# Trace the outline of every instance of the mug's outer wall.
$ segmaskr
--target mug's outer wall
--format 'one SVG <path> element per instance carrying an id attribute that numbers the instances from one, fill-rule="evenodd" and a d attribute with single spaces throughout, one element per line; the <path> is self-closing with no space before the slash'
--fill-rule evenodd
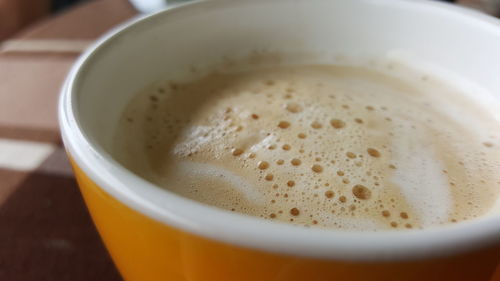
<path id="1" fill-rule="evenodd" d="M 268 253 L 227 244 L 197 236 L 166 225 L 156 221 L 126 206 L 109 195 L 98 186 L 72 161 L 77 180 L 86 203 L 99 232 L 111 255 L 125 280 L 132 281 L 188 280 L 193 281 L 254 281 L 258 280 L 269 281 L 341 280 L 358 281 L 443 281 L 500 281 L 500 271 L 493 277 L 500 256 L 500 247 L 439 259 L 404 262 L 364 263 L 354 262 L 350 263 L 331 260 L 320 260 Z"/>

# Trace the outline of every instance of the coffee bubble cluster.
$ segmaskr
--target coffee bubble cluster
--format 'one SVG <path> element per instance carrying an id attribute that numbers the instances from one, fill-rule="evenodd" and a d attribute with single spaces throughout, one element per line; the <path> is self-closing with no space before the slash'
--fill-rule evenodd
<path id="1" fill-rule="evenodd" d="M 494 170 L 499 168 L 496 148 L 500 142 L 496 136 L 480 137 L 458 121 L 446 115 L 440 107 L 450 106 L 435 98 L 433 93 L 419 92 L 418 87 L 372 70 L 361 68 L 320 65 L 278 67 L 223 74 L 212 74 L 200 80 L 188 83 L 167 82 L 143 93 L 124 115 L 122 132 L 135 132 L 143 137 L 125 141 L 147 154 L 147 168 L 154 172 L 150 180 L 170 190 L 192 199 L 231 211 L 304 226 L 356 230 L 407 229 L 420 228 L 471 219 L 484 213 L 496 200 L 500 186 Z M 417 83 L 430 83 L 416 78 Z"/>

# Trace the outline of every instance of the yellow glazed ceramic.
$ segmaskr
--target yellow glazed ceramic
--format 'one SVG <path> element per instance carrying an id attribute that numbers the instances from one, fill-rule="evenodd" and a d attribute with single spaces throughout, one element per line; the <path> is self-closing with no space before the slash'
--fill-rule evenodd
<path id="1" fill-rule="evenodd" d="M 135 93 L 155 81 L 187 77 L 194 64 L 199 69 L 208 68 L 227 57 L 236 57 L 262 50 L 287 53 L 315 53 L 314 60 L 329 63 L 344 63 L 351 58 L 355 60 L 382 57 L 388 60 L 417 62 L 419 66 L 452 73 L 454 77 L 465 77 L 472 83 L 500 98 L 500 25 L 498 20 L 473 12 L 439 3 L 423 1 L 365 0 L 330 1 L 326 0 L 261 0 L 243 1 L 221 0 L 191 4 L 136 19 L 113 31 L 98 42 L 74 66 L 62 91 L 59 110 L 62 135 L 84 198 L 95 223 L 120 272 L 127 281 L 185 280 L 189 281 L 258 280 L 281 281 L 310 280 L 383 281 L 430 280 L 500 281 L 500 214 L 493 214 L 476 220 L 434 229 L 371 233 L 347 232 L 298 227 L 235 214 L 200 204 L 163 190 L 136 176 L 114 161 L 110 153 L 114 128 L 123 108 Z"/>
<path id="2" fill-rule="evenodd" d="M 389 262 L 381 263 L 373 262 L 363 263 L 330 261 L 275 254 L 264 251 L 258 251 L 208 239 L 165 225 L 129 208 L 106 193 L 90 179 L 74 164 L 76 176 L 83 195 L 96 225 L 116 264 L 126 280 L 154 281 L 159 280 L 225 281 L 236 280 L 247 281 L 262 280 L 285 281 L 322 280 L 382 280 L 386 281 L 415 280 L 439 281 L 444 280 L 461 280 L 468 281 L 477 280 L 500 280 L 498 275 L 493 279 L 493 274 L 499 260 L 500 247 L 493 248 L 448 258 L 434 259 L 412 262 Z"/>

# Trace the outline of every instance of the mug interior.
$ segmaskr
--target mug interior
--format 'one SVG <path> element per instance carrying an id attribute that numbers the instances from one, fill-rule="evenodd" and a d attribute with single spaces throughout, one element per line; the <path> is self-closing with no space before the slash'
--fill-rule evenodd
<path id="1" fill-rule="evenodd" d="M 240 57 L 257 52 L 276 52 L 294 54 L 316 54 L 308 59 L 328 63 L 338 63 L 345 58 L 367 59 L 382 58 L 415 62 L 419 67 L 445 71 L 454 77 L 465 77 L 476 90 L 491 93 L 490 98 L 500 99 L 500 51 L 500 25 L 497 20 L 478 13 L 440 3 L 417 1 L 368 0 L 344 1 L 311 0 L 305 1 L 281 0 L 274 1 L 260 0 L 247 1 L 219 0 L 185 5 L 137 20 L 108 34 L 80 59 L 71 72 L 61 98 L 61 125 L 66 146 L 75 161 L 106 191 L 134 209 L 158 220 L 204 236 L 232 243 L 273 251 L 312 256 L 346 259 L 391 259 L 446 254 L 498 241 L 500 234 L 500 215 L 493 216 L 434 229 L 380 233 L 346 232 L 299 228 L 227 212 L 193 202 L 154 186 L 121 167 L 111 156 L 114 129 L 126 105 L 135 94 L 153 83 L 167 79 L 176 80 L 192 77 L 191 66 L 209 69 L 227 58 Z"/>

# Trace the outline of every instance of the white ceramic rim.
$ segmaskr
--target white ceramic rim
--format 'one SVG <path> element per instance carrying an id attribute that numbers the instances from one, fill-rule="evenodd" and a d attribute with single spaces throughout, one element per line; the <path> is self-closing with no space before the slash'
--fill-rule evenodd
<path id="1" fill-rule="evenodd" d="M 221 5 L 239 5 L 233 0 L 221 0 L 185 4 L 178 7 L 133 19 L 112 30 L 100 39 L 80 57 L 71 70 L 61 92 L 59 107 L 59 120 L 64 144 L 69 153 L 81 169 L 106 192 L 126 205 L 147 216 L 175 228 L 226 243 L 269 252 L 316 258 L 349 261 L 381 261 L 410 260 L 451 255 L 483 247 L 500 244 L 500 216 L 480 219 L 432 229 L 420 230 L 379 232 L 357 232 L 339 231 L 308 228 L 273 222 L 230 212 L 201 204 L 159 188 L 128 171 L 115 161 L 97 145 L 92 143 L 86 136 L 79 123 L 75 96 L 77 83 L 81 69 L 85 67 L 88 59 L 101 49 L 106 48 L 113 39 L 128 31 L 131 25 L 145 24 L 155 17 L 181 12 L 194 6 L 200 8 Z M 500 29 L 500 21 L 481 13 L 443 3 L 427 1 L 403 0 L 376 0 L 387 5 L 393 2 L 413 8 L 424 8 L 441 9 L 448 13 L 453 13 L 468 20 L 475 20 L 491 28 Z M 160 197 L 163 206 L 153 203 L 151 199 Z"/>

